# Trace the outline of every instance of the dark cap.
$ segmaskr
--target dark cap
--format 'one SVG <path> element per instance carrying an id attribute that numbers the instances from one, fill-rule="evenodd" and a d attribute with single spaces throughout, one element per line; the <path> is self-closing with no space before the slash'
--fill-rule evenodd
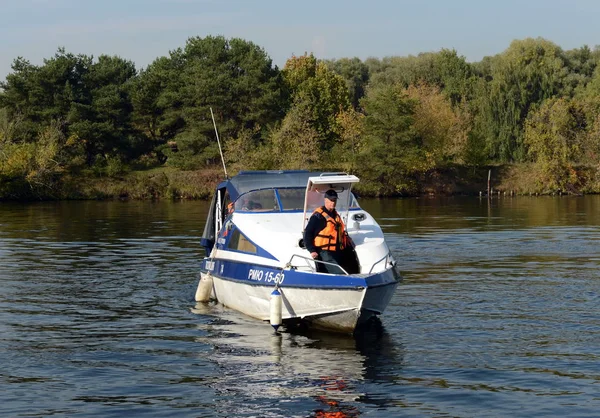
<path id="1" fill-rule="evenodd" d="M 332 189 L 328 189 L 330 190 L 326 191 L 324 197 L 330 200 L 335 201 L 338 199 L 338 195 L 336 191 Z"/>

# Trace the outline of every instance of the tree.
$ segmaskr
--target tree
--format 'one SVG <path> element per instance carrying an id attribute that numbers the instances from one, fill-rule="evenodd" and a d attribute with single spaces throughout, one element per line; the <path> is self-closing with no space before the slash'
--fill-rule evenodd
<path id="1" fill-rule="evenodd" d="M 473 72 L 471 65 L 467 63 L 465 57 L 459 56 L 455 50 L 442 49 L 438 52 L 432 53 L 422 53 L 416 56 L 400 57 L 386 57 L 378 64 L 373 58 L 367 61 L 371 76 L 372 86 L 385 85 L 391 86 L 399 84 L 406 88 L 411 85 L 423 84 L 439 87 L 443 93 L 450 99 L 452 104 L 455 105 L 469 98 L 472 94 Z"/>
<path id="2" fill-rule="evenodd" d="M 337 138 L 337 114 L 351 107 L 348 90 L 345 80 L 334 72 L 323 62 L 318 62 L 314 56 L 306 55 L 298 57 L 294 56 L 287 61 L 283 71 L 284 80 L 290 92 L 293 105 L 309 118 L 309 122 L 317 133 L 319 137 L 320 149 L 324 152 L 330 151 Z"/>
<path id="3" fill-rule="evenodd" d="M 183 116 L 181 111 L 183 103 L 180 91 L 183 85 L 181 76 L 184 66 L 184 62 L 181 56 L 181 51 L 177 50 L 172 52 L 170 57 L 161 57 L 152 62 L 145 70 L 140 71 L 139 75 L 131 81 L 129 90 L 133 107 L 132 121 L 139 132 L 156 145 L 162 145 L 173 139 L 184 126 Z"/>
<path id="4" fill-rule="evenodd" d="M 65 139 L 59 122 L 55 121 L 43 129 L 40 133 L 37 141 L 17 143 L 0 139 L 0 196 L 8 196 L 14 198 L 21 198 L 44 197 L 58 193 L 62 173 L 69 163 L 68 156 L 65 151 Z"/>
<path id="5" fill-rule="evenodd" d="M 567 70 L 561 49 L 550 41 L 539 38 L 513 41 L 508 49 L 490 61 L 489 82 L 479 84 L 478 94 L 477 124 L 483 137 L 485 138 L 488 155 L 492 158 L 503 162 L 514 161 L 523 161 L 525 157 L 525 150 L 523 146 L 523 124 L 530 110 L 535 109 L 545 100 L 558 94 L 561 90 Z"/>
<path id="6" fill-rule="evenodd" d="M 365 111 L 365 137 L 366 145 L 362 157 L 361 172 L 367 182 L 376 185 L 377 189 L 371 191 L 379 194 L 394 194 L 414 191 L 415 186 L 413 176 L 430 168 L 420 140 L 413 127 L 413 117 L 417 103 L 405 94 L 402 87 L 389 88 L 384 85 L 374 89 L 369 89 L 361 104 Z"/>
<path id="7" fill-rule="evenodd" d="M 560 95 L 564 97 L 573 97 L 580 94 L 585 88 L 592 78 L 597 67 L 600 56 L 600 51 L 596 48 L 593 52 L 586 44 L 582 47 L 564 51 L 565 62 L 568 69 L 568 73 L 565 77 L 563 88 Z"/>
<path id="8" fill-rule="evenodd" d="M 269 168 L 284 169 L 314 169 L 320 167 L 322 162 L 322 152 L 319 145 L 319 133 L 316 131 L 311 122 L 311 109 L 307 105 L 298 104 L 291 109 L 282 122 L 281 127 L 273 132 L 270 138 L 270 148 L 269 146 L 271 164 Z"/>
<path id="9" fill-rule="evenodd" d="M 119 57 L 101 55 L 96 62 L 91 65 L 81 81 L 85 89 L 85 93 L 81 99 L 73 102 L 67 120 L 69 124 L 69 135 L 84 143 L 86 163 L 90 166 L 97 162 L 102 165 L 111 158 L 127 160 L 136 154 L 133 143 L 134 134 L 131 119 L 133 108 L 128 92 L 128 82 L 136 76 L 136 70 L 133 63 Z"/>
<path id="10" fill-rule="evenodd" d="M 361 166 L 359 156 L 365 151 L 366 143 L 364 136 L 365 130 L 364 114 L 353 109 L 349 109 L 338 113 L 336 126 L 338 130 L 337 133 L 339 137 L 332 150 L 331 155 L 336 157 L 329 160 L 336 163 L 329 168 L 346 172 L 353 173 Z"/>
<path id="11" fill-rule="evenodd" d="M 181 76 L 181 86 L 178 92 L 182 102 L 181 113 L 184 125 L 173 139 L 177 141 L 178 152 L 170 156 L 169 163 L 181 167 L 193 168 L 217 162 L 219 157 L 210 110 L 212 106 L 221 137 L 224 142 L 244 131 L 256 132 L 253 140 L 258 143 L 268 126 L 282 118 L 287 107 L 287 103 L 278 68 L 272 66 L 272 62 L 263 49 L 250 42 L 235 38 L 228 40 L 222 37 L 207 37 L 203 38 L 189 38 L 180 56 L 184 63 Z"/>
<path id="12" fill-rule="evenodd" d="M 568 99 L 550 99 L 544 102 L 538 110 L 530 113 L 525 124 L 524 142 L 527 148 L 528 154 L 533 160 L 540 175 L 540 184 L 544 186 L 550 191 L 559 190 L 566 191 L 573 187 L 578 181 L 574 167 L 581 159 L 584 154 L 586 128 L 585 115 L 582 108 L 578 103 Z"/>
<path id="13" fill-rule="evenodd" d="M 10 114 L 8 108 L 0 108 L 0 143 L 16 142 L 17 133 L 20 129 L 20 125 L 22 124 L 24 119 L 22 115 L 17 113 L 10 116 L 8 115 Z"/>
<path id="14" fill-rule="evenodd" d="M 436 71 L 439 75 L 439 86 L 443 94 L 449 99 L 451 104 L 455 106 L 470 99 L 473 93 L 473 86 L 475 79 L 472 67 L 466 60 L 465 56 L 459 56 L 455 50 L 443 49 L 435 55 L 434 62 Z"/>
<path id="15" fill-rule="evenodd" d="M 364 97 L 366 87 L 369 82 L 369 67 L 358 58 L 355 57 L 351 59 L 347 58 L 337 59 L 339 60 L 324 61 L 326 65 L 330 68 L 337 74 L 343 77 L 346 82 L 351 103 L 354 109 L 357 109 L 361 98 Z"/>
<path id="16" fill-rule="evenodd" d="M 451 101 L 442 94 L 439 87 L 429 86 L 423 83 L 416 85 L 410 85 L 406 91 L 407 97 L 415 100 L 415 105 L 413 117 L 413 127 L 416 133 L 421 139 L 423 146 L 431 165 L 436 167 L 445 166 L 450 162 L 461 163 L 465 161 L 468 134 L 468 117 L 460 107 L 452 107 Z"/>
<path id="17" fill-rule="evenodd" d="M 13 140 L 17 142 L 38 142 L 41 133 L 51 126 L 61 130 L 62 135 L 72 141 L 80 141 L 85 154 L 85 160 L 90 167 L 100 154 L 104 160 L 110 155 L 128 159 L 133 153 L 133 142 L 134 134 L 130 121 L 132 109 L 126 87 L 129 80 L 136 76 L 136 71 L 132 62 L 116 57 L 100 56 L 95 63 L 91 57 L 83 55 L 73 55 L 60 48 L 54 57 L 44 60 L 44 65 L 37 67 L 22 59 L 15 60 L 12 74 L 7 75 L 7 81 L 2 86 L 6 92 L 2 96 L 2 103 L 9 113 L 11 119 L 21 114 L 23 120 L 18 131 L 12 133 Z"/>
<path id="18" fill-rule="evenodd" d="M 91 64 L 91 58 L 84 55 L 75 55 L 65 52 L 64 48 L 60 48 L 54 57 L 49 59 L 45 59 L 43 66 L 34 66 L 22 58 L 17 58 L 12 65 L 13 72 L 7 76 L 6 81 L 0 85 L 4 90 L 2 97 L 2 106 L 7 109 L 11 118 L 21 114 L 23 120 L 18 131 L 14 133 L 13 139 L 18 142 L 35 142 L 40 132 L 53 121 L 60 119 L 65 121 L 74 103 L 86 101 L 87 97 L 86 87 L 82 81 Z M 63 125 L 63 130 L 68 127 Z"/>

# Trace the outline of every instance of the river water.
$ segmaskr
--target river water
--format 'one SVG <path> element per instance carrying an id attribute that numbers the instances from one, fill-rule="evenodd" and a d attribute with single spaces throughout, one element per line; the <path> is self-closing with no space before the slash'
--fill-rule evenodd
<path id="1" fill-rule="evenodd" d="M 360 202 L 381 224 L 404 278 L 379 326 L 355 337 L 319 332 L 285 331 L 275 336 L 269 325 L 213 304 L 195 304 L 193 297 L 197 283 L 206 202 L 81 202 L 0 204 L 0 416 L 120 417 L 124 416 L 189 417 L 415 417 L 600 416 L 600 196 L 577 197 L 523 197 L 487 199 L 472 198 L 377 200 Z"/>

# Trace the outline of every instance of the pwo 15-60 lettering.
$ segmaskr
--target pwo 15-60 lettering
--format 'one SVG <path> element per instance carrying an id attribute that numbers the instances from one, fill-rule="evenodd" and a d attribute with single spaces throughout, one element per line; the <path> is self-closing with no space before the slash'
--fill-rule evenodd
<path id="1" fill-rule="evenodd" d="M 280 272 L 276 273 L 272 271 L 265 271 L 261 269 L 250 269 L 249 271 L 248 278 L 249 280 L 266 282 L 271 283 L 277 283 L 281 284 L 284 279 L 284 273 Z"/>

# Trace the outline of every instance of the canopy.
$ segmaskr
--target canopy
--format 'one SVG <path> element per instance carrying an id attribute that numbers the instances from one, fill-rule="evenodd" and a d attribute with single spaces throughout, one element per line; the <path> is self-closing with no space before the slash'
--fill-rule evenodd
<path id="1" fill-rule="evenodd" d="M 233 202 L 241 195 L 250 191 L 268 188 L 302 188 L 306 187 L 309 176 L 317 176 L 321 173 L 312 173 L 306 170 L 292 170 L 288 171 L 278 170 L 269 170 L 267 171 L 242 171 L 232 178 L 221 183 L 218 187 L 218 189 L 226 188 Z"/>

